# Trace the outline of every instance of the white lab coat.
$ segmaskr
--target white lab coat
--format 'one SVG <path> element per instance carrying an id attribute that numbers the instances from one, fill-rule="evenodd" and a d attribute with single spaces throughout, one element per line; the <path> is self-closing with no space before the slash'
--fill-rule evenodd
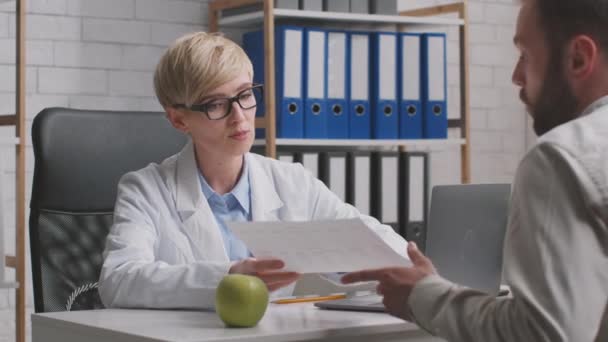
<path id="1" fill-rule="evenodd" d="M 105 307 L 178 308 L 213 308 L 216 286 L 232 265 L 225 250 L 221 234 L 212 212 L 201 190 L 193 146 L 190 141 L 182 151 L 159 164 L 151 164 L 143 169 L 124 175 L 120 181 L 114 215 L 114 222 L 107 240 L 99 283 L 99 292 Z M 406 242 L 388 226 L 380 224 L 376 219 L 360 214 L 357 209 L 341 200 L 299 164 L 286 163 L 254 154 L 246 154 L 250 175 L 252 220 L 257 221 L 301 221 L 361 217 L 384 241 L 401 254 L 405 256 Z M 292 286 L 278 291 L 280 295 L 287 295 L 293 290 Z"/>

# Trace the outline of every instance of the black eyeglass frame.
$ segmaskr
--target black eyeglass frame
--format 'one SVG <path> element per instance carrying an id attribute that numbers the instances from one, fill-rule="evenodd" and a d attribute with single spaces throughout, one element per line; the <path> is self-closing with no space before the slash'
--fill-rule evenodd
<path id="1" fill-rule="evenodd" d="M 188 106 L 184 104 L 175 104 L 171 106 L 174 108 L 182 108 L 197 112 L 200 112 L 205 114 L 209 120 L 221 120 L 225 118 L 231 114 L 232 108 L 232 104 L 235 102 L 244 110 L 252 109 L 258 106 L 258 102 L 254 105 L 250 107 L 245 107 L 240 103 L 239 98 L 242 94 L 253 89 L 260 89 L 260 97 L 263 102 L 264 96 L 264 84 L 254 84 L 248 88 L 243 90 L 236 95 L 232 97 L 226 98 L 217 98 L 206 103 L 200 104 L 195 104 Z M 214 102 L 220 100 L 228 100 L 227 112 L 222 116 L 218 118 L 211 118 L 208 113 L 208 106 Z"/>

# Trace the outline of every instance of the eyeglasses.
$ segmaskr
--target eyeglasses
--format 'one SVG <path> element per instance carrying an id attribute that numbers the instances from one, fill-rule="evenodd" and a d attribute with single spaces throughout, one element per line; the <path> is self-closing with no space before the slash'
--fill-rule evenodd
<path id="1" fill-rule="evenodd" d="M 235 102 L 244 110 L 255 108 L 259 104 L 263 103 L 263 84 L 256 84 L 251 87 L 242 91 L 233 97 L 215 99 L 209 102 L 201 104 L 195 104 L 188 106 L 184 104 L 174 104 L 173 108 L 185 108 L 189 110 L 203 113 L 211 120 L 220 120 L 230 115 L 233 103 Z"/>

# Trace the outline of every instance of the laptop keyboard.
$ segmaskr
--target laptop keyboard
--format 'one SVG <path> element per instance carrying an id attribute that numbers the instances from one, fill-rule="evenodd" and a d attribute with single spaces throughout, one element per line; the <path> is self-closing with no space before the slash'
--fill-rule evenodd
<path id="1" fill-rule="evenodd" d="M 357 296 L 349 298 L 350 303 L 358 305 L 371 305 L 369 306 L 383 305 L 382 302 L 382 297 L 376 294 L 371 294 L 369 295 Z"/>

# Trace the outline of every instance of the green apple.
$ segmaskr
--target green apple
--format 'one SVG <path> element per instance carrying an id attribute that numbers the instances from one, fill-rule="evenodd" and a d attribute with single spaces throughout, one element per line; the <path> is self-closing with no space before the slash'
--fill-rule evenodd
<path id="1" fill-rule="evenodd" d="M 219 284 L 216 293 L 215 305 L 217 314 L 226 325 L 232 327 L 250 327 L 254 326 L 260 321 L 264 314 L 268 305 L 269 296 L 267 287 L 262 280 L 257 277 L 240 274 L 231 274 L 224 277 Z"/>

